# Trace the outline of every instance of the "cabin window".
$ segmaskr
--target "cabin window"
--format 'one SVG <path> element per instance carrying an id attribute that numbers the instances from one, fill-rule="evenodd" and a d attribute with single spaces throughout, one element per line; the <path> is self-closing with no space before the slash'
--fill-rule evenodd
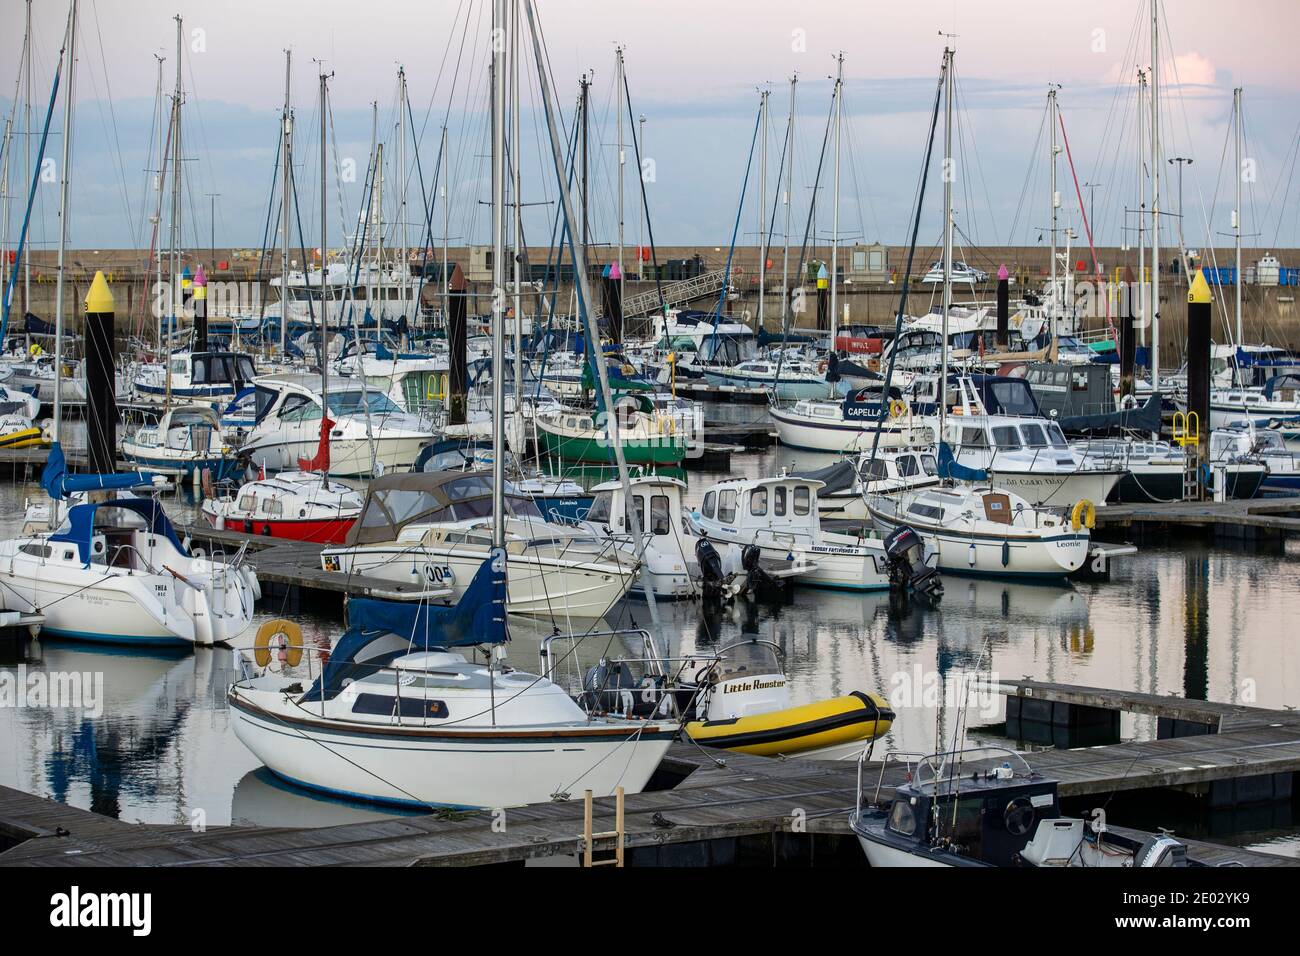
<path id="1" fill-rule="evenodd" d="M 993 428 L 993 436 L 995 444 L 999 449 L 1010 450 L 1015 450 L 1021 447 L 1017 431 L 1014 426 L 1001 426 Z"/>
<path id="2" fill-rule="evenodd" d="M 405 718 L 447 718 L 448 709 L 444 701 L 411 697 L 396 697 L 388 695 L 362 693 L 357 696 L 352 708 L 353 713 L 377 715 L 398 716 Z"/>
<path id="3" fill-rule="evenodd" d="M 926 454 L 922 456 L 922 466 L 926 474 L 930 476 L 938 476 L 937 462 L 935 456 L 930 454 Z"/>
<path id="4" fill-rule="evenodd" d="M 256 508 L 256 496 L 249 494 L 241 497 L 239 501 L 239 510 L 250 513 L 254 512 Z"/>
<path id="5" fill-rule="evenodd" d="M 793 489 L 793 511 L 796 516 L 804 516 L 809 514 L 811 509 L 811 493 L 808 486 L 798 486 Z"/>
<path id="6" fill-rule="evenodd" d="M 897 465 L 899 476 L 905 478 L 913 476 L 918 473 L 918 466 L 915 456 L 910 455 L 897 458 Z"/>
<path id="7" fill-rule="evenodd" d="M 612 493 L 608 492 L 601 492 L 596 495 L 586 517 L 589 521 L 599 524 L 604 524 L 609 522 L 611 514 Z"/>
<path id="8" fill-rule="evenodd" d="M 1047 426 L 1047 433 L 1052 447 L 1060 449 L 1065 449 L 1069 447 L 1068 443 L 1060 427 L 1056 423 L 1052 423 Z"/>
<path id="9" fill-rule="evenodd" d="M 669 497 L 665 495 L 656 495 L 651 498 L 650 525 L 650 532 L 655 535 L 668 535 L 671 531 L 671 513 Z"/>
<path id="10" fill-rule="evenodd" d="M 645 497 L 640 495 L 632 497 L 635 504 L 635 508 L 637 523 L 635 527 L 639 527 L 643 534 L 647 529 L 645 507 Z M 629 509 L 625 511 L 624 522 L 624 529 L 630 532 L 634 529 L 632 518 L 632 511 Z"/>
<path id="11" fill-rule="evenodd" d="M 284 421 L 297 422 L 320 418 L 320 407 L 303 395 L 289 395 L 285 399 L 277 416 Z"/>
<path id="12" fill-rule="evenodd" d="M 961 443 L 963 447 L 974 448 L 983 448 L 987 446 L 984 430 L 980 428 L 963 428 L 961 435 Z"/>
<path id="13" fill-rule="evenodd" d="M 1027 424 L 1020 426 L 1020 433 L 1024 440 L 1025 445 L 1030 448 L 1042 448 L 1047 447 L 1047 441 L 1046 436 L 1041 426 L 1037 424 Z"/>
<path id="14" fill-rule="evenodd" d="M 915 810 L 907 800 L 899 798 L 895 800 L 891 809 L 889 820 L 889 829 L 904 836 L 911 836 L 916 833 L 917 821 Z"/>
<path id="15" fill-rule="evenodd" d="M 886 462 L 882 459 L 870 459 L 863 462 L 860 472 L 860 477 L 865 481 L 880 480 L 887 478 L 887 467 Z"/>
<path id="16" fill-rule="evenodd" d="M 25 554 L 42 558 L 50 558 L 53 552 L 51 547 L 32 543 L 20 545 L 19 551 Z"/>
<path id="17" fill-rule="evenodd" d="M 759 488 L 752 491 L 749 496 L 750 506 L 750 513 L 754 516 L 766 516 L 768 509 L 768 491 L 764 488 Z"/>
<path id="18" fill-rule="evenodd" d="M 783 486 L 777 486 L 773 491 L 773 514 L 778 517 L 782 517 L 786 515 L 787 507 L 787 489 Z"/>
<path id="19" fill-rule="evenodd" d="M 266 499 L 262 501 L 262 510 L 263 514 L 273 517 L 280 517 L 283 513 L 283 506 L 280 500 L 276 499 Z"/>
<path id="20" fill-rule="evenodd" d="M 704 517 L 712 519 L 715 514 L 716 493 L 710 490 L 705 496 L 702 504 L 701 511 Z"/>
<path id="21" fill-rule="evenodd" d="M 942 508 L 930 505 L 919 503 L 913 503 L 908 510 L 911 514 L 926 518 L 937 520 L 942 520 L 943 513 Z"/>
<path id="22" fill-rule="evenodd" d="M 729 489 L 721 492 L 719 497 L 718 510 L 718 520 L 725 524 L 730 524 L 735 521 L 736 513 L 736 504 L 737 492 L 733 489 Z"/>

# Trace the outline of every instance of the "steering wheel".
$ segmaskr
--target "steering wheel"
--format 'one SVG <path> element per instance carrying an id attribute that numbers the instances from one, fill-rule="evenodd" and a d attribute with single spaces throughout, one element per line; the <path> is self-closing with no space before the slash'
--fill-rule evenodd
<path id="1" fill-rule="evenodd" d="M 1020 797 L 1010 801 L 1004 810 L 1003 821 L 1008 832 L 1015 836 L 1022 836 L 1028 833 L 1033 824 L 1035 814 L 1033 806 L 1027 798 Z"/>

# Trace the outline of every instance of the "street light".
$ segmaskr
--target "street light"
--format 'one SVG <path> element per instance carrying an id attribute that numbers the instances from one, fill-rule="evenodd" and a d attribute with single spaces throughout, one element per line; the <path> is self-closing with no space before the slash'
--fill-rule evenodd
<path id="1" fill-rule="evenodd" d="M 1089 191 L 1089 205 L 1088 220 L 1089 232 L 1092 236 L 1095 243 L 1096 237 L 1095 202 L 1095 190 L 1104 183 L 1085 182 L 1082 187 Z"/>
<path id="2" fill-rule="evenodd" d="M 1186 249 L 1184 237 L 1183 218 L 1183 173 L 1184 167 L 1193 164 L 1193 159 L 1185 157 L 1173 157 L 1168 160 L 1169 164 L 1177 164 L 1178 170 L 1178 191 L 1179 195 L 1178 212 L 1178 221 L 1180 253 L 1184 260 L 1184 268 L 1186 257 Z"/>
<path id="3" fill-rule="evenodd" d="M 215 268 L 216 255 L 215 238 L 215 199 L 222 195 L 218 193 L 210 193 L 206 196 L 210 199 L 210 224 L 211 260 L 212 268 Z"/>

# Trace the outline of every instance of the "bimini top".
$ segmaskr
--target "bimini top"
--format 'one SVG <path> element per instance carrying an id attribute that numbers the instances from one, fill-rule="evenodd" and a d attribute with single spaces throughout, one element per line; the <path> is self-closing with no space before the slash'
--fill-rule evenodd
<path id="1" fill-rule="evenodd" d="M 370 482 L 362 514 L 349 531 L 345 543 L 350 546 L 395 541 L 403 528 L 410 524 L 458 521 L 487 517 L 492 514 L 492 472 L 484 470 L 472 471 L 451 470 L 438 472 L 393 473 L 375 478 Z M 506 509 L 510 516 L 544 520 L 537 506 L 527 498 L 506 495 Z"/>
<path id="2" fill-rule="evenodd" d="M 331 699 L 343 688 L 345 680 L 363 678 L 408 653 L 484 644 L 497 644 L 508 640 L 505 606 L 506 590 L 506 557 L 504 551 L 495 548 L 481 565 L 455 607 L 444 607 L 421 602 L 407 602 L 352 598 L 348 603 L 349 626 L 334 647 L 321 675 L 301 700 L 305 701 Z"/>
<path id="3" fill-rule="evenodd" d="M 90 565 L 92 539 L 95 533 L 95 520 L 99 512 L 106 509 L 120 509 L 131 512 L 142 518 L 149 533 L 164 537 L 183 555 L 188 553 L 177 537 L 175 532 L 160 503 L 153 499 L 139 498 L 124 498 L 110 501 L 75 505 L 70 509 L 65 524 L 48 540 L 73 543 L 77 545 L 80 559 L 85 567 Z"/>

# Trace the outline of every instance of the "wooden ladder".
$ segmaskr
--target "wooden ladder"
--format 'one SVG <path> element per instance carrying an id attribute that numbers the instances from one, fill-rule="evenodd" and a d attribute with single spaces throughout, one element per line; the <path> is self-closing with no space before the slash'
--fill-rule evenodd
<path id="1" fill-rule="evenodd" d="M 587 868 L 598 866 L 612 865 L 618 868 L 623 868 L 625 864 L 624 787 L 618 786 L 615 792 L 615 827 L 614 831 L 593 832 L 593 792 L 589 790 L 584 791 L 584 799 L 583 866 Z M 595 841 L 615 839 L 614 857 L 598 860 L 593 859 Z"/>

